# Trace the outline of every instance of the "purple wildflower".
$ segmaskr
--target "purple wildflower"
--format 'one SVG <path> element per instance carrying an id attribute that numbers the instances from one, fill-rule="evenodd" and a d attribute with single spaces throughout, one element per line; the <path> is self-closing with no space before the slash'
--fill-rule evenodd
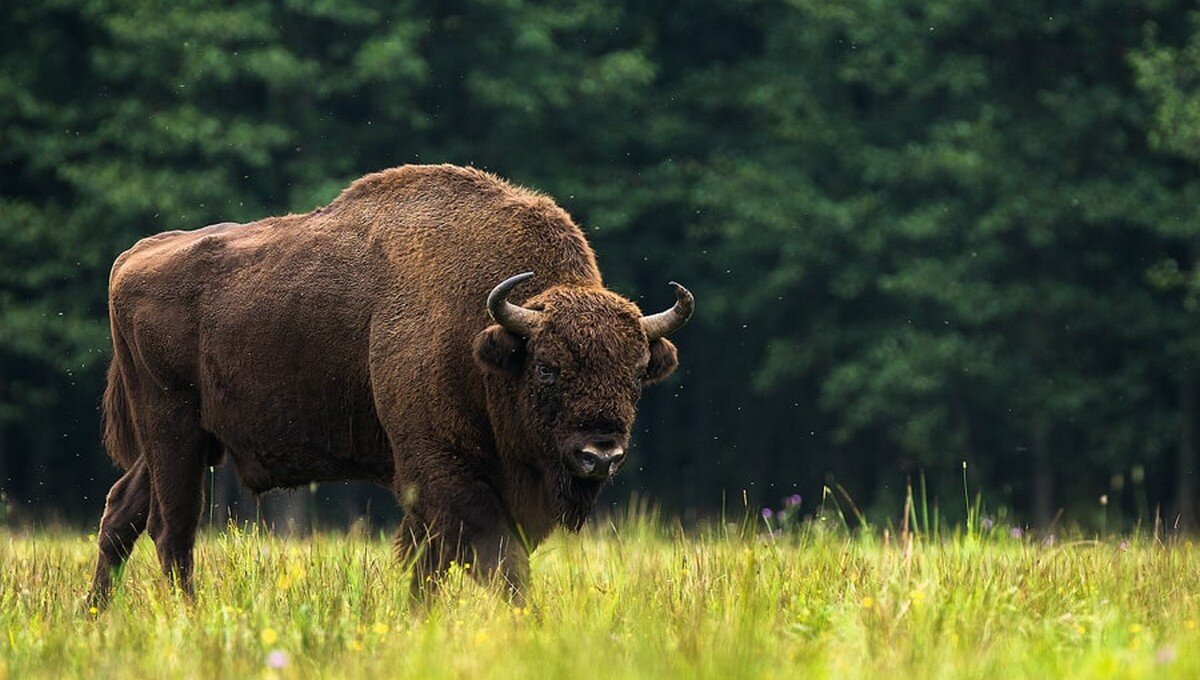
<path id="1" fill-rule="evenodd" d="M 1010 536 L 1015 539 L 1020 539 L 1024 536 L 1023 531 L 1020 527 L 1013 526 L 1010 531 Z"/>
<path id="2" fill-rule="evenodd" d="M 267 655 L 266 664 L 269 668 L 277 670 L 282 669 L 288 664 L 289 660 L 287 653 L 281 650 L 274 650 Z"/>
<path id="3" fill-rule="evenodd" d="M 992 529 L 995 523 L 993 519 L 989 517 L 982 518 L 980 525 L 982 530 L 986 531 Z"/>
<path id="4" fill-rule="evenodd" d="M 800 494 L 792 494 L 784 499 L 784 506 L 788 508 L 799 506 L 801 504 L 802 498 Z"/>
<path id="5" fill-rule="evenodd" d="M 768 520 L 770 519 L 775 515 L 771 508 L 765 507 L 761 511 L 761 515 L 763 519 Z"/>

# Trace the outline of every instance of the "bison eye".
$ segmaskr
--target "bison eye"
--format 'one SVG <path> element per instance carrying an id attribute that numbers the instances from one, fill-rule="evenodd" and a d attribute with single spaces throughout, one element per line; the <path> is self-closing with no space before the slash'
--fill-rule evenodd
<path id="1" fill-rule="evenodd" d="M 540 363 L 535 366 L 536 374 L 539 381 L 546 384 L 551 384 L 557 381 L 558 373 L 555 368 Z"/>

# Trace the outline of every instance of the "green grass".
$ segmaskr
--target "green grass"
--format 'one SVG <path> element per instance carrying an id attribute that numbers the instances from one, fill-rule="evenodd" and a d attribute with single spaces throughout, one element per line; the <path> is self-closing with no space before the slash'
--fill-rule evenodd
<path id="1" fill-rule="evenodd" d="M 648 520 L 631 520 L 553 539 L 534 555 L 530 607 L 516 611 L 494 592 L 476 586 L 457 568 L 435 605 L 417 610 L 407 600 L 407 573 L 392 558 L 387 537 L 333 534 L 293 540 L 238 530 L 206 535 L 198 546 L 197 601 L 190 605 L 165 586 L 148 540 L 139 544 L 109 612 L 87 617 L 82 600 L 94 557 L 93 542 L 78 533 L 0 533 L 0 678 L 57 677 L 326 677 L 405 678 L 472 677 L 876 677 L 1200 677 L 1200 554 L 1190 541 L 1164 545 L 1149 539 L 1061 542 L 1051 548 L 997 532 L 909 542 L 807 530 L 785 537 L 751 536 L 724 529 L 686 536 Z M 287 654 L 287 665 L 279 671 L 267 668 L 267 655 L 277 649 Z"/>

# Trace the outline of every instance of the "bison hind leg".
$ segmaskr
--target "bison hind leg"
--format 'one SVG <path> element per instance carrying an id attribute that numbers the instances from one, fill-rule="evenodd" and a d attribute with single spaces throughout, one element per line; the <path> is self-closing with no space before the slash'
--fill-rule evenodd
<path id="1" fill-rule="evenodd" d="M 188 596 L 192 596 L 193 550 L 204 501 L 204 471 L 219 447 L 217 440 L 200 426 L 198 403 L 194 396 L 186 393 L 175 393 L 168 400 L 157 394 L 159 402 L 152 416 L 139 423 L 139 432 L 153 488 L 152 505 L 149 516 L 149 527 L 163 572 Z"/>
<path id="2" fill-rule="evenodd" d="M 132 552 L 134 544 L 146 527 L 152 496 L 150 479 L 145 459 L 139 457 L 130 468 L 110 489 L 98 534 L 98 556 L 88 601 L 90 606 L 100 608 L 108 603 L 113 585 L 114 572 L 120 570 Z"/>

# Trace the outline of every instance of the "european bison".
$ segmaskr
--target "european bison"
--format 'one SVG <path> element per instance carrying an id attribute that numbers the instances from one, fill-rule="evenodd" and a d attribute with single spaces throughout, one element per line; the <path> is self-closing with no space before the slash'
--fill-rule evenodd
<path id="1" fill-rule="evenodd" d="M 675 283 L 676 303 L 670 310 L 645 317 L 633 303 L 605 288 L 592 251 L 573 219 L 550 199 L 475 169 L 443 165 L 400 167 L 362 177 L 331 203 L 310 213 L 151 235 L 117 258 L 110 275 L 109 308 L 114 351 L 103 401 L 107 452 L 127 472 L 111 487 L 102 521 L 91 600 L 103 604 L 111 590 L 112 572 L 126 560 L 137 537 L 148 528 L 165 574 L 191 593 L 192 551 L 202 506 L 204 470 L 229 455 L 240 479 L 254 492 L 331 480 L 366 480 L 390 486 L 406 509 L 397 540 L 398 552 L 414 559 L 413 584 L 418 591 L 456 559 L 470 561 L 481 578 L 500 578 L 519 596 L 528 573 L 528 552 L 559 524 L 576 530 L 586 518 L 598 493 L 623 462 L 641 388 L 669 375 L 677 365 L 676 347 L 664 337 L 683 326 L 693 311 L 692 294 Z"/>

